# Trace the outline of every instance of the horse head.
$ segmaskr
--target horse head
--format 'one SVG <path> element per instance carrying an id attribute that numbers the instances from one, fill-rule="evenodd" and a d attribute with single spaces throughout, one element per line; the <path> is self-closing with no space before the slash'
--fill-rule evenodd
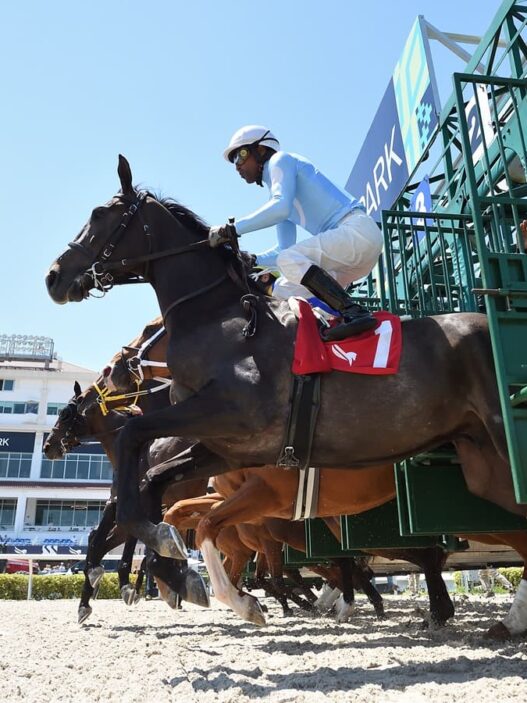
<path id="1" fill-rule="evenodd" d="M 197 243 L 201 250 L 207 252 L 206 272 L 211 264 L 212 251 L 208 245 L 208 227 L 200 218 L 179 203 L 168 198 L 158 198 L 149 192 L 137 190 L 132 184 L 132 173 L 128 161 L 120 154 L 118 168 L 118 173 L 121 186 L 121 191 L 105 204 L 95 208 L 77 236 L 63 253 L 52 263 L 45 280 L 49 296 L 58 304 L 83 301 L 95 288 L 101 297 L 115 284 L 151 281 L 150 272 L 161 259 L 175 256 L 174 243 L 178 254 L 194 251 Z M 194 281 L 196 273 L 188 265 L 179 267 L 178 276 Z M 218 267 L 217 253 L 214 267 Z M 198 243 L 195 237 L 202 238 Z"/>
<path id="2" fill-rule="evenodd" d="M 82 411 L 83 397 L 91 393 L 89 388 L 83 395 L 79 384 L 75 381 L 74 388 L 74 394 L 65 407 L 61 409 L 56 422 L 49 435 L 43 447 L 43 451 L 48 459 L 53 460 L 61 458 L 75 447 L 80 445 L 83 438 L 87 437 L 90 433 L 89 426 L 85 416 Z"/>
<path id="3" fill-rule="evenodd" d="M 109 390 L 124 393 L 131 393 L 138 386 L 148 381 L 171 378 L 166 363 L 168 340 L 162 318 L 158 317 L 146 325 L 140 335 L 133 340 L 114 356 L 105 370 L 105 383 Z"/>
<path id="4" fill-rule="evenodd" d="M 60 459 L 88 439 L 94 439 L 111 435 L 118 431 L 129 417 L 136 412 L 134 409 L 122 408 L 122 402 L 119 410 L 112 408 L 119 401 L 112 401 L 111 397 L 103 396 L 100 390 L 104 388 L 104 378 L 100 377 L 95 383 L 82 392 L 79 384 L 75 381 L 74 390 L 74 395 L 62 410 L 44 445 L 43 450 L 47 458 L 51 460 Z M 109 406 L 106 414 L 101 410 L 103 402 Z"/>
<path id="5" fill-rule="evenodd" d="M 133 237 L 132 232 L 139 229 L 138 219 L 133 217 L 141 204 L 141 195 L 136 192 L 132 185 L 132 176 L 129 164 L 123 156 L 119 156 L 118 172 L 122 190 L 103 206 L 96 207 L 76 238 L 69 244 L 67 249 L 53 262 L 46 277 L 46 284 L 49 294 L 54 301 L 60 304 L 73 301 L 78 302 L 86 298 L 94 287 L 104 291 L 105 287 L 113 282 L 111 274 L 101 272 L 101 268 L 115 251 L 122 248 L 124 234 L 127 229 L 127 253 L 129 253 L 129 240 Z M 119 276 L 129 273 L 124 266 Z"/>

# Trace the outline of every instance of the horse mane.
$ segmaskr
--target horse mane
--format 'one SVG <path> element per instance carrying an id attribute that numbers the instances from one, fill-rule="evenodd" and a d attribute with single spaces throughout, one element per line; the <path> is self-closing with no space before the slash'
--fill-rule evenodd
<path id="1" fill-rule="evenodd" d="M 163 317 L 159 316 L 153 320 L 146 325 L 143 330 L 140 336 L 146 339 L 152 337 L 155 333 L 159 331 L 160 327 L 163 326 Z"/>
<path id="2" fill-rule="evenodd" d="M 200 237 L 208 237 L 209 226 L 204 220 L 191 210 L 173 198 L 163 196 L 147 190 L 146 193 L 162 205 L 171 213 L 173 217 L 181 223 L 184 227 L 193 231 Z"/>
<path id="3" fill-rule="evenodd" d="M 170 197 L 166 197 L 148 190 L 146 190 L 147 195 L 151 197 L 166 208 L 181 225 L 197 234 L 198 238 L 207 239 L 209 232 L 209 225 L 200 217 L 191 210 L 174 199 Z M 240 251 L 241 262 L 236 256 L 230 247 L 221 246 L 217 249 L 227 263 L 233 263 L 235 267 L 243 267 L 247 275 L 251 272 L 254 266 L 255 259 L 254 255 L 244 251 Z M 258 293 L 263 293 L 263 287 L 258 283 L 249 278 L 248 282 L 250 287 Z"/>

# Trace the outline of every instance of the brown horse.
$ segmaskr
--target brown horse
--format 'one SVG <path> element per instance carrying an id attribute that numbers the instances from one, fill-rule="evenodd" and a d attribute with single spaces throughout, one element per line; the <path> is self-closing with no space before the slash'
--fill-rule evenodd
<path id="1" fill-rule="evenodd" d="M 223 566 L 232 585 L 238 587 L 241 574 L 250 555 L 255 552 L 261 557 L 257 561 L 256 578 L 257 586 L 265 590 L 280 602 L 285 615 L 289 613 L 287 597 L 305 610 L 311 610 L 310 603 L 297 596 L 295 589 L 288 586 L 284 581 L 283 544 L 287 544 L 302 552 L 306 552 L 305 532 L 303 523 L 280 520 L 265 520 L 255 524 L 246 523 L 224 528 L 219 532 L 215 542 L 216 546 L 225 557 Z M 345 622 L 354 612 L 354 588 L 362 589 L 379 617 L 384 615 L 383 600 L 371 582 L 371 571 L 365 569 L 352 558 L 343 557 L 332 560 L 333 566 L 311 564 L 310 569 L 324 578 L 332 589 L 337 589 L 339 598 L 335 605 L 337 622 Z M 179 529 L 196 529 L 205 515 L 219 506 L 223 501 L 221 494 L 209 494 L 198 498 L 178 501 L 170 510 L 172 524 Z M 267 570 L 272 578 L 270 583 L 263 578 Z"/>

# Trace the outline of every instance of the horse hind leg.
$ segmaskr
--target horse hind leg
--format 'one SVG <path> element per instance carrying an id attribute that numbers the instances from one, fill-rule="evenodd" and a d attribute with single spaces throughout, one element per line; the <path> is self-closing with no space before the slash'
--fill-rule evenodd
<path id="1" fill-rule="evenodd" d="M 488 638 L 502 641 L 527 632 L 527 532 L 511 532 L 492 535 L 493 539 L 493 543 L 499 543 L 504 544 L 516 550 L 523 560 L 524 564 L 522 576 L 512 604 L 508 614 L 504 617 L 502 621 L 498 622 L 489 629 L 486 634 Z"/>
<path id="2" fill-rule="evenodd" d="M 353 576 L 356 581 L 357 587 L 361 589 L 364 593 L 373 607 L 378 618 L 381 619 L 385 618 L 384 603 L 382 596 L 372 583 L 372 579 L 374 575 L 372 570 L 367 565 L 364 567 L 360 564 L 359 560 L 356 560 L 356 567 L 353 573 Z"/>

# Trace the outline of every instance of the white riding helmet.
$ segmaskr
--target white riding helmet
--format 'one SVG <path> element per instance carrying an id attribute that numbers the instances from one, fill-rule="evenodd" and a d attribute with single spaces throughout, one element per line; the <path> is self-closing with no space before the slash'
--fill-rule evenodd
<path id="1" fill-rule="evenodd" d="M 280 143 L 268 128 L 264 126 L 256 125 L 246 125 L 235 132 L 230 141 L 228 146 L 223 153 L 225 160 L 230 161 L 229 157 L 232 152 L 243 146 L 248 146 L 256 144 L 261 144 L 270 147 L 276 151 L 280 151 Z"/>

